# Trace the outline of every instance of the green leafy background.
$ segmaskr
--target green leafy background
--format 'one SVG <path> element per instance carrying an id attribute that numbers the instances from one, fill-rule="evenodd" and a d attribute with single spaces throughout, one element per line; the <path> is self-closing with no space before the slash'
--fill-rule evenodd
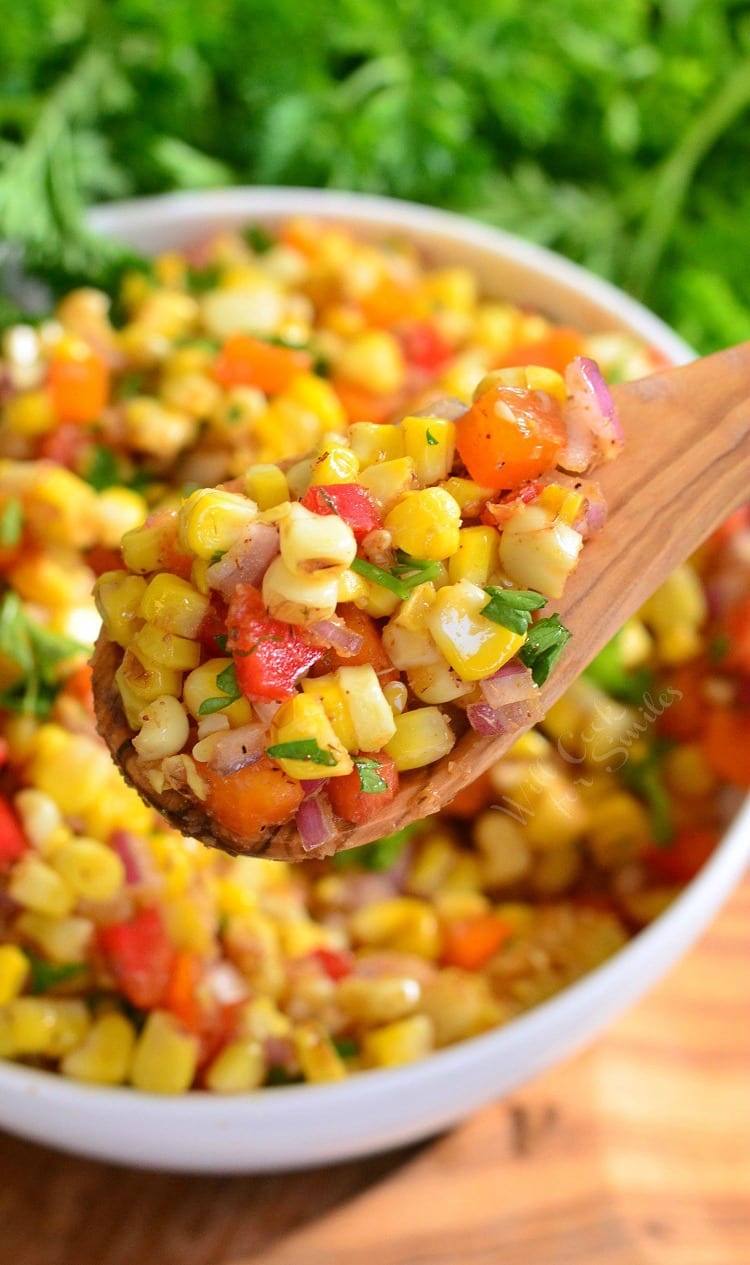
<path id="1" fill-rule="evenodd" d="M 27 261 L 60 284 L 83 274 L 104 280 L 121 259 L 86 236 L 81 211 L 92 200 L 128 194 L 239 183 L 305 184 L 377 191 L 462 210 L 557 248 L 642 297 L 702 351 L 750 337 L 750 24 L 748 0 L 414 0 L 160 0 L 27 0 L 4 7 L 0 37 L 0 238 L 23 245 Z"/>

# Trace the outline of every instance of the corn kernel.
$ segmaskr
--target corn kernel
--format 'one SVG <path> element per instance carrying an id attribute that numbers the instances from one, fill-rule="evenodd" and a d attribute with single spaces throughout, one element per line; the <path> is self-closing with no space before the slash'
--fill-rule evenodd
<path id="1" fill-rule="evenodd" d="M 666 752 L 664 756 L 663 765 L 665 779 L 670 790 L 676 795 L 692 798 L 710 795 L 716 786 L 715 776 L 706 762 L 701 748 L 696 744 L 684 744 Z"/>
<path id="2" fill-rule="evenodd" d="M 49 960 L 61 964 L 85 962 L 94 931 L 94 925 L 89 919 L 76 916 L 61 917 L 26 911 L 17 918 L 15 926 L 19 934 L 39 948 Z"/>
<path id="3" fill-rule="evenodd" d="M 428 706 L 405 711 L 393 719 L 396 729 L 394 736 L 384 748 L 394 761 L 399 772 L 422 767 L 447 755 L 455 743 L 455 737 L 446 718 L 437 706 Z"/>
<path id="4" fill-rule="evenodd" d="M 369 664 L 351 667 L 342 667 L 336 670 L 335 676 L 343 694 L 356 737 L 357 749 L 364 751 L 379 751 L 396 733 L 396 725 L 392 711 L 384 695 L 374 668 Z"/>
<path id="5" fill-rule="evenodd" d="M 228 1043 L 214 1059 L 206 1071 L 205 1076 L 206 1087 L 214 1093 L 245 1093 L 262 1085 L 266 1074 L 266 1061 L 262 1045 L 249 1037 Z"/>
<path id="6" fill-rule="evenodd" d="M 52 859 L 52 864 L 67 886 L 79 899 L 100 902 L 110 900 L 122 888 L 125 878 L 124 866 L 118 854 L 96 840 L 78 836 L 56 850 Z"/>
<path id="7" fill-rule="evenodd" d="M 372 495 L 381 510 L 385 514 L 408 493 L 419 487 L 413 461 L 408 457 L 400 457 L 371 465 L 362 471 L 359 481 Z"/>
<path id="8" fill-rule="evenodd" d="M 124 405 L 123 418 L 126 441 L 129 446 L 141 452 L 165 461 L 175 458 L 180 452 L 195 441 L 198 430 L 198 422 L 186 413 L 166 406 L 151 397 L 143 396 L 133 398 Z M 131 328 L 131 337 L 135 331 Z"/>
<path id="9" fill-rule="evenodd" d="M 182 688 L 182 674 L 174 669 L 152 665 L 144 665 L 132 651 L 127 650 L 123 659 L 115 674 L 115 680 L 120 692 L 129 726 L 134 730 L 138 730 L 141 724 L 140 713 L 144 707 L 162 695 L 180 696 Z"/>
<path id="10" fill-rule="evenodd" d="M 306 372 L 296 375 L 286 391 L 285 396 L 307 412 L 313 415 L 323 432 L 344 430 L 346 426 L 346 414 L 332 385 L 315 374 Z"/>
<path id="11" fill-rule="evenodd" d="M 353 599 L 356 606 L 374 618 L 385 618 L 392 614 L 398 608 L 400 599 L 397 595 L 375 581 L 368 578 L 362 577 L 362 591 Z"/>
<path id="12" fill-rule="evenodd" d="M 337 574 L 348 568 L 356 556 L 357 544 L 351 527 L 335 514 L 322 516 L 307 510 L 304 506 L 295 503 L 289 506 L 289 512 L 279 519 L 281 557 L 285 566 L 293 575 L 302 577 Z"/>
<path id="13" fill-rule="evenodd" d="M 323 776 L 328 777 L 346 776 L 353 770 L 352 761 L 336 734 L 319 699 L 310 694 L 304 693 L 296 695 L 281 705 L 274 717 L 271 726 L 269 747 L 312 740 L 326 759 L 326 764 L 316 764 L 314 757 L 297 759 L 279 756 L 274 758 L 288 776 L 302 780 Z"/>
<path id="14" fill-rule="evenodd" d="M 132 1065 L 131 1082 L 136 1088 L 145 1092 L 167 1094 L 177 1094 L 186 1092 L 192 1084 L 197 1066 L 199 1049 L 197 1039 L 186 1032 L 170 1014 L 157 1010 L 150 1013 L 136 1044 Z"/>
<path id="15" fill-rule="evenodd" d="M 49 433 L 58 425 L 50 394 L 45 387 L 20 392 L 6 402 L 3 414 L 3 425 L 13 434 L 28 438 L 32 438 Z"/>
<path id="16" fill-rule="evenodd" d="M 223 553 L 241 536 L 243 532 L 257 517 L 257 505 L 240 494 L 211 489 L 199 489 L 184 502 L 178 513 L 178 526 L 179 538 L 182 548 L 200 558 L 210 560 L 218 553 Z"/>
<path id="17" fill-rule="evenodd" d="M 76 1080 L 103 1085 L 119 1085 L 127 1082 L 135 1044 L 135 1031 L 131 1023 L 122 1014 L 110 1013 L 104 1015 L 94 1022 L 82 1043 L 65 1055 L 61 1064 L 61 1070 L 64 1075 Z"/>
<path id="18" fill-rule="evenodd" d="M 49 851 L 59 837 L 63 826 L 62 816 L 56 802 L 47 794 L 34 788 L 25 788 L 15 794 L 13 800 L 14 806 L 21 820 L 25 835 L 36 849 L 43 853 Z"/>
<path id="19" fill-rule="evenodd" d="M 573 526 L 582 513 L 585 497 L 580 493 L 571 491 L 562 485 L 552 483 L 545 486 L 535 503 L 542 507 L 554 517 L 569 525 Z"/>
<path id="20" fill-rule="evenodd" d="M 346 447 L 332 447 L 326 451 L 314 462 L 311 473 L 310 486 L 322 486 L 336 484 L 346 484 L 356 481 L 360 470 L 359 462 L 353 451 Z"/>
<path id="21" fill-rule="evenodd" d="M 200 642 L 182 637 L 173 632 L 167 631 L 150 623 L 145 623 L 134 636 L 130 645 L 130 649 L 146 667 L 168 668 L 178 671 L 189 671 L 199 665 L 201 654 Z"/>
<path id="22" fill-rule="evenodd" d="M 256 503 L 260 512 L 274 507 L 287 501 L 290 494 L 286 476 L 282 470 L 277 466 L 269 464 L 257 464 L 249 468 L 244 475 L 243 489 L 247 497 Z"/>
<path id="23" fill-rule="evenodd" d="M 389 424 L 378 424 L 366 422 L 353 422 L 348 431 L 349 446 L 359 461 L 360 470 L 364 470 L 379 463 L 394 461 L 404 456 L 404 438 L 400 427 Z"/>
<path id="24" fill-rule="evenodd" d="M 437 919 L 434 911 L 426 901 L 412 897 L 403 896 L 373 902 L 356 911 L 351 917 L 349 925 L 350 933 L 356 943 L 417 955 L 432 960 L 438 956 L 440 945 L 440 937 Z"/>
<path id="25" fill-rule="evenodd" d="M 440 704 L 453 703 L 471 693 L 475 687 L 469 682 L 462 680 L 442 659 L 438 661 L 409 669 L 408 674 L 409 688 L 423 702 L 430 704 Z"/>
<path id="26" fill-rule="evenodd" d="M 108 638 L 126 649 L 143 622 L 140 616 L 141 601 L 146 590 L 146 582 L 141 576 L 131 575 L 124 571 L 113 571 L 102 574 L 97 581 L 94 592 L 98 610 L 102 618 L 104 629 Z"/>
<path id="27" fill-rule="evenodd" d="M 8 884 L 9 896 L 24 908 L 54 917 L 63 917 L 69 913 L 74 903 L 72 891 L 56 871 L 34 853 L 26 853 L 16 863 Z"/>
<path id="28" fill-rule="evenodd" d="M 357 752 L 360 747 L 347 703 L 340 682 L 335 674 L 326 674 L 319 677 L 303 677 L 301 684 L 303 692 L 316 698 L 320 702 L 331 725 L 339 740 L 348 752 Z"/>
<path id="29" fill-rule="evenodd" d="M 531 853 L 522 829 L 508 814 L 496 809 L 481 814 L 474 827 L 474 840 L 480 854 L 480 866 L 483 883 L 489 888 L 503 887 L 512 884 L 525 876 L 531 866 Z"/>
<path id="30" fill-rule="evenodd" d="M 363 1037 L 362 1046 L 363 1059 L 367 1065 L 377 1067 L 398 1067 L 417 1061 L 427 1056 L 433 1050 L 435 1042 L 434 1027 L 428 1015 L 418 1014 L 367 1032 Z"/>
<path id="31" fill-rule="evenodd" d="M 415 557 L 437 560 L 448 558 L 455 553 L 459 545 L 460 509 L 456 501 L 443 488 L 429 488 L 408 493 L 389 513 L 385 520 L 385 527 L 391 534 L 394 546 Z"/>
<path id="32" fill-rule="evenodd" d="M 429 630 L 438 648 L 458 675 L 465 681 L 477 681 L 491 676 L 518 652 L 526 638 L 485 617 L 482 612 L 489 599 L 483 589 L 467 580 L 462 580 L 457 583 L 440 589 L 428 615 Z"/>
<path id="33" fill-rule="evenodd" d="M 499 550 L 502 567 L 510 579 L 521 587 L 536 590 L 548 597 L 559 598 L 562 594 L 566 580 L 576 566 L 583 541 L 581 534 L 562 521 L 551 521 L 548 512 L 538 505 L 529 505 L 516 511 L 506 525 L 500 538 Z"/>
<path id="34" fill-rule="evenodd" d="M 562 375 L 552 369 L 543 366 L 528 365 L 524 366 L 513 366 L 492 371 L 483 378 L 477 386 L 474 393 L 474 400 L 496 386 L 506 386 L 518 389 L 542 391 L 564 404 L 566 397 L 566 387 Z"/>
<path id="35" fill-rule="evenodd" d="M 348 381 L 370 392 L 387 395 L 400 390 L 405 380 L 405 363 L 400 345 L 395 337 L 386 331 L 368 330 L 352 339 L 344 349 L 337 364 L 337 372 Z"/>
<path id="36" fill-rule="evenodd" d="M 165 572 L 153 577 L 143 595 L 140 610 L 141 617 L 156 627 L 191 640 L 197 636 L 202 622 L 211 606 L 209 598 L 198 592 L 186 581 Z"/>
<path id="37" fill-rule="evenodd" d="M 499 534 L 494 528 L 487 526 L 475 526 L 460 529 L 457 550 L 450 558 L 448 564 L 448 572 L 451 584 L 455 584 L 464 578 L 481 587 L 486 586 L 499 567 Z"/>
<path id="38" fill-rule="evenodd" d="M 408 699 L 408 690 L 402 681 L 390 681 L 383 686 L 383 693 L 394 715 L 402 713 L 406 707 Z"/>
<path id="39" fill-rule="evenodd" d="M 0 945 L 0 1006 L 5 1006 L 20 994 L 26 982 L 29 972 L 29 962 L 27 957 L 15 944 Z"/>
<path id="40" fill-rule="evenodd" d="M 451 421 L 438 418 L 406 416 L 400 424 L 404 439 L 404 454 L 413 460 L 418 481 L 424 487 L 437 483 L 448 478 L 452 469 L 455 451 L 455 424 Z"/>
<path id="41" fill-rule="evenodd" d="M 335 567 L 307 574 L 291 572 L 281 556 L 275 558 L 266 571 L 262 583 L 263 600 L 271 616 L 289 623 L 307 625 L 329 618 L 335 613 L 338 596 L 338 577 Z"/>
<path id="42" fill-rule="evenodd" d="M 322 1024 L 310 1021 L 295 1028 L 292 1035 L 297 1057 L 306 1080 L 313 1083 L 322 1083 L 340 1080 L 346 1076 L 346 1068 L 334 1045 Z"/>

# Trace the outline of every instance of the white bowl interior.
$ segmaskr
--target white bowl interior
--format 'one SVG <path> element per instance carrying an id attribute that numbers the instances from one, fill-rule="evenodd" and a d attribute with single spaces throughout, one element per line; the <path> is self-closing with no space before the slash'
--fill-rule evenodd
<path id="1" fill-rule="evenodd" d="M 78 1153 L 140 1166 L 198 1172 L 256 1172 L 311 1166 L 359 1156 L 420 1139 L 449 1126 L 488 1101 L 504 1095 L 585 1043 L 652 985 L 703 930 L 750 859 L 750 803 L 745 803 L 710 862 L 669 910 L 611 960 L 565 992 L 501 1029 L 439 1052 L 420 1063 L 400 1069 L 363 1073 L 335 1085 L 295 1086 L 230 1098 L 199 1094 L 170 1098 L 82 1085 L 19 1065 L 0 1062 L 0 1125 L 23 1136 Z M 291 215 L 308 214 L 346 223 L 368 237 L 405 234 L 435 260 L 466 264 L 479 274 L 485 293 L 535 307 L 559 320 L 591 330 L 626 329 L 644 338 L 675 362 L 691 359 L 692 350 L 655 316 L 615 288 L 548 251 L 457 216 L 408 203 L 342 193 L 286 189 L 234 189 L 217 192 L 172 195 L 115 204 L 93 211 L 91 225 L 148 253 L 185 245 L 220 228 L 254 221 L 268 224 Z"/>

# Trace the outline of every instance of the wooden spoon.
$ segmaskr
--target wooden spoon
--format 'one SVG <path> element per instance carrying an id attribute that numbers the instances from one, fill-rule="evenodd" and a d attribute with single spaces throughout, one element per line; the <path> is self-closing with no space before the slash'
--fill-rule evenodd
<path id="1" fill-rule="evenodd" d="M 524 731 L 538 722 L 605 644 L 669 574 L 728 514 L 750 497 L 750 342 L 701 360 L 614 388 L 613 395 L 627 443 L 623 455 L 595 472 L 608 506 L 608 521 L 602 533 L 587 545 L 562 599 L 544 612 L 557 609 L 573 636 L 551 677 L 529 704 L 523 723 L 511 732 L 487 739 L 470 730 L 462 734 L 450 754 L 434 764 L 403 775 L 398 795 L 362 827 L 341 823 L 340 833 L 325 851 L 345 850 L 389 834 L 416 819 L 432 814 L 502 756 Z M 99 729 L 127 780 L 181 832 L 228 851 L 294 861 L 307 857 L 293 822 L 252 837 L 237 837 L 212 820 L 205 806 L 188 792 L 168 791 L 156 797 L 134 748 L 113 677 L 123 652 L 100 635 L 93 658 L 94 692 Z"/>

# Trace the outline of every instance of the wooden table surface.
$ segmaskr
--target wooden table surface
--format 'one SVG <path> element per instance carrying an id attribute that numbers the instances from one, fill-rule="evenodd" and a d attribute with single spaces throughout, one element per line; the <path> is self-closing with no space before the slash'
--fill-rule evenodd
<path id="1" fill-rule="evenodd" d="M 455 1131 L 421 1147 L 311 1173 L 264 1177 L 203 1178 L 153 1174 L 67 1157 L 4 1135 L 0 1136 L 0 1262 L 4 1265 L 315 1265 L 747 1265 L 750 1260 L 750 880 L 746 880 L 697 947 L 648 998 L 583 1055 L 544 1076 L 511 1100 L 489 1108 Z"/>

